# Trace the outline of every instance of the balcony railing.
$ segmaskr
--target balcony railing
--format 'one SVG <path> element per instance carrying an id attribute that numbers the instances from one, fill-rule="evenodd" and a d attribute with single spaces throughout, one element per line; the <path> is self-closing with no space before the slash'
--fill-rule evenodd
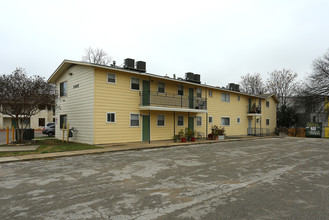
<path id="1" fill-rule="evenodd" d="M 270 135 L 270 129 L 266 128 L 260 128 L 250 127 L 252 128 L 247 128 L 247 133 L 248 135 L 261 136 L 266 136 Z"/>
<path id="2" fill-rule="evenodd" d="M 180 108 L 184 108 L 197 109 L 206 110 L 207 108 L 207 99 L 205 98 L 197 97 L 183 96 L 175 94 L 166 93 L 150 92 L 140 92 L 140 105 L 143 106 L 154 106 L 165 107 Z"/>
<path id="3" fill-rule="evenodd" d="M 247 113 L 250 114 L 261 114 L 261 106 L 259 106 L 251 105 L 253 106 L 247 105 Z"/>

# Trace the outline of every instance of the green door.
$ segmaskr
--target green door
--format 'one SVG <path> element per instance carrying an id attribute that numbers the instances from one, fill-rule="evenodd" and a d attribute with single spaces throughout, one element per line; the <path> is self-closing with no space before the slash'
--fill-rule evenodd
<path id="1" fill-rule="evenodd" d="M 193 88 L 189 88 L 189 108 L 193 109 L 194 107 L 194 89 Z"/>
<path id="2" fill-rule="evenodd" d="M 193 131 L 194 129 L 194 117 L 189 117 L 188 120 L 188 128 Z"/>
<path id="3" fill-rule="evenodd" d="M 12 127 L 13 125 L 16 129 L 17 127 L 16 119 L 12 118 Z"/>
<path id="4" fill-rule="evenodd" d="M 149 106 L 150 104 L 150 82 L 145 80 L 143 80 L 143 85 L 142 100 L 142 105 L 145 106 Z"/>
<path id="5" fill-rule="evenodd" d="M 149 115 L 143 115 L 142 130 L 142 141 L 144 142 L 148 142 L 150 139 L 150 124 Z"/>

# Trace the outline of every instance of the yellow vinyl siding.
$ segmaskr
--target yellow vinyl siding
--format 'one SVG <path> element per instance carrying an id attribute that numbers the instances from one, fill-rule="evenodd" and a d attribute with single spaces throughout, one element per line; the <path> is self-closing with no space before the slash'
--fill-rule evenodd
<path id="1" fill-rule="evenodd" d="M 270 97 L 270 98 L 263 100 L 262 101 L 262 128 L 266 128 L 270 129 L 270 133 L 274 133 L 275 132 L 276 122 L 276 103 L 273 97 Z M 269 119 L 270 124 L 268 125 L 266 125 L 266 119 Z M 267 107 L 266 106 L 266 101 L 269 101 L 269 108 Z"/>
<path id="2" fill-rule="evenodd" d="M 208 99 L 208 116 L 213 116 L 213 123 L 208 125 L 208 133 L 211 133 L 211 126 L 214 125 L 225 127 L 225 133 L 230 136 L 235 135 L 246 135 L 247 129 L 248 127 L 247 108 L 249 100 L 249 97 L 244 95 L 238 94 L 233 93 L 229 91 L 223 91 L 213 90 L 213 97 Z M 221 126 L 221 117 L 230 117 L 230 126 Z M 230 102 L 225 102 L 221 100 L 222 93 L 230 94 Z M 237 123 L 237 118 L 240 117 L 240 124 Z M 240 96 L 240 101 L 238 101 L 238 96 Z"/>
<path id="3" fill-rule="evenodd" d="M 141 141 L 142 123 L 142 118 L 140 115 L 140 120 L 139 127 L 130 127 L 130 113 L 140 114 L 139 108 L 140 100 L 139 92 L 142 90 L 143 79 L 149 80 L 148 79 L 131 74 L 118 71 L 109 71 L 95 67 L 95 91 L 94 118 L 94 143 L 98 144 L 114 142 L 126 142 Z M 140 91 L 132 90 L 130 88 L 131 77 L 138 78 L 140 79 Z M 106 112 L 116 112 L 116 123 L 106 123 Z M 116 84 L 107 83 L 107 74 L 108 72 L 116 74 Z"/>

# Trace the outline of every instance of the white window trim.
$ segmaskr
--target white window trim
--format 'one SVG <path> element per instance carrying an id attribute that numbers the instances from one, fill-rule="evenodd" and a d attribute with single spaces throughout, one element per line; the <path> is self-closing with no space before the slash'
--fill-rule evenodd
<path id="1" fill-rule="evenodd" d="M 268 101 L 266 101 L 265 104 L 267 108 L 270 108 L 270 102 Z M 268 102 L 268 106 L 267 104 Z"/>
<path id="2" fill-rule="evenodd" d="M 202 97 L 202 96 L 203 90 L 202 92 L 202 88 L 196 88 L 196 98 L 203 98 Z M 199 95 L 198 90 L 201 91 L 200 95 L 201 95 L 200 97 L 198 97 L 198 93 Z"/>
<path id="3" fill-rule="evenodd" d="M 177 87 L 177 95 L 180 96 L 184 96 L 185 91 L 184 90 L 184 85 L 182 85 L 178 84 Z M 182 92 L 183 90 L 183 95 L 179 95 L 178 92 L 181 85 L 183 88 L 183 89 Z"/>
<path id="4" fill-rule="evenodd" d="M 141 87 L 141 80 L 140 79 L 136 77 L 131 77 L 130 79 L 130 83 L 129 87 L 130 85 L 130 90 L 133 91 L 140 91 Z M 134 89 L 132 89 L 132 80 L 133 78 L 136 79 L 140 80 L 139 81 L 139 89 L 138 90 Z"/>
<path id="5" fill-rule="evenodd" d="M 117 75 L 113 73 L 107 73 L 107 83 L 112 84 L 116 84 L 117 80 Z M 115 76 L 115 82 L 110 82 L 108 81 L 109 75 L 110 74 Z"/>
<path id="6" fill-rule="evenodd" d="M 237 124 L 240 124 L 241 122 L 241 117 L 237 117 Z M 238 121 L 239 118 L 239 123 Z"/>
<path id="7" fill-rule="evenodd" d="M 156 121 L 157 127 L 165 127 L 165 115 L 164 114 L 158 114 L 157 117 Z M 164 125 L 158 125 L 158 116 L 159 116 L 162 115 L 164 118 Z"/>
<path id="8" fill-rule="evenodd" d="M 62 97 L 67 97 L 68 91 L 68 80 L 66 80 L 59 83 L 59 95 L 60 99 Z M 66 94 L 62 96 L 60 94 L 61 84 L 63 83 L 66 82 Z"/>
<path id="9" fill-rule="evenodd" d="M 198 127 L 202 127 L 202 116 L 196 116 L 196 125 Z M 201 125 L 198 125 L 198 120 L 197 119 L 200 118 L 201 118 Z"/>
<path id="10" fill-rule="evenodd" d="M 157 85 L 157 93 L 164 94 L 166 93 L 166 84 L 163 82 L 158 82 Z M 164 85 L 164 92 L 159 92 L 159 83 L 163 83 Z"/>
<path id="11" fill-rule="evenodd" d="M 209 116 L 208 119 L 208 123 L 211 124 L 213 123 L 213 116 Z M 212 122 L 209 122 L 209 118 L 212 118 Z"/>
<path id="12" fill-rule="evenodd" d="M 112 124 L 116 123 L 116 113 L 114 112 L 106 112 L 106 123 L 108 124 Z M 107 118 L 108 114 L 114 114 L 114 120 L 115 118 L 114 122 L 112 122 L 108 121 L 108 116 Z"/>
<path id="13" fill-rule="evenodd" d="M 177 115 L 177 127 L 184 127 L 184 116 L 182 115 Z M 178 125 L 178 117 L 183 117 L 183 125 Z"/>
<path id="14" fill-rule="evenodd" d="M 138 113 L 136 113 L 132 112 L 131 114 L 130 112 L 129 119 L 129 127 L 133 128 L 137 128 L 140 127 L 140 122 L 141 122 L 140 118 L 140 114 Z M 131 126 L 131 115 L 134 114 L 138 115 L 139 125 L 137 126 Z"/>
<path id="15" fill-rule="evenodd" d="M 270 126 L 270 120 L 269 118 L 266 118 L 265 125 L 267 126 Z M 266 123 L 268 119 L 269 123 L 268 125 L 266 124 L 268 123 Z"/>
<path id="16" fill-rule="evenodd" d="M 221 101 L 224 102 L 230 103 L 231 98 L 229 93 L 225 93 L 221 93 Z M 225 96 L 228 95 L 229 97 L 229 101 L 223 100 L 222 98 L 223 94 L 225 94 Z"/>
<path id="17" fill-rule="evenodd" d="M 226 126 L 227 127 L 231 125 L 231 118 L 227 116 L 222 116 L 221 119 L 221 123 L 220 121 L 221 125 L 222 126 Z M 229 118 L 230 124 L 228 125 L 223 125 L 222 122 L 222 118 Z"/>
<path id="18" fill-rule="evenodd" d="M 213 97 L 213 91 L 212 90 L 208 90 L 208 95 L 209 97 Z"/>

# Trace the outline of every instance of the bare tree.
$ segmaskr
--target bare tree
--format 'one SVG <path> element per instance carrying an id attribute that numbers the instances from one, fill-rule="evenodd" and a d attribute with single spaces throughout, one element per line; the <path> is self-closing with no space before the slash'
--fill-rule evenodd
<path id="1" fill-rule="evenodd" d="M 318 58 L 313 61 L 313 70 L 308 79 L 304 84 L 304 89 L 300 92 L 300 96 L 304 98 L 300 100 L 300 104 L 304 106 L 304 108 L 310 108 L 313 106 L 317 106 L 316 108 L 312 108 L 313 110 L 316 109 L 318 115 L 322 115 L 322 120 L 329 115 L 329 108 L 325 106 L 329 101 L 328 96 L 329 98 L 329 48 L 323 55 L 323 56 Z"/>
<path id="2" fill-rule="evenodd" d="M 299 86 L 300 88 L 300 83 L 296 81 L 297 75 L 298 77 L 297 73 L 294 73 L 290 70 L 289 70 L 284 69 L 279 71 L 277 70 L 271 73 L 269 73 L 269 77 L 267 81 L 266 86 L 269 92 L 276 95 L 280 101 L 280 105 L 287 105 L 291 99 L 291 97 L 297 93 Z"/>
<path id="3" fill-rule="evenodd" d="M 99 48 L 94 49 L 90 47 L 85 50 L 85 54 L 83 57 L 83 61 L 89 62 L 91 63 L 105 65 L 109 65 L 112 59 L 111 58 L 103 49 L 99 49 Z"/>
<path id="4" fill-rule="evenodd" d="M 248 73 L 247 75 L 241 77 L 241 83 L 240 81 L 241 89 L 242 91 L 253 95 L 258 95 L 262 94 L 266 92 L 262 78 L 260 74 L 261 73 L 254 73 L 253 75 Z"/>
<path id="5" fill-rule="evenodd" d="M 20 143 L 23 138 L 23 132 L 25 131 L 20 129 L 26 129 L 27 125 L 29 124 L 25 122 L 30 120 L 31 116 L 35 115 L 48 106 L 54 105 L 55 95 L 55 91 L 54 86 L 45 82 L 43 78 L 39 76 L 27 77 L 25 70 L 21 68 L 17 68 L 12 74 L 0 76 L 0 112 L 3 114 L 9 115 L 11 118 L 16 120 L 17 127 L 18 131 L 18 139 Z"/>
<path id="6" fill-rule="evenodd" d="M 313 61 L 313 72 L 310 76 L 310 80 L 307 84 L 307 89 L 311 94 L 321 96 L 329 96 L 329 49 L 328 49 L 323 56 L 318 58 Z"/>

